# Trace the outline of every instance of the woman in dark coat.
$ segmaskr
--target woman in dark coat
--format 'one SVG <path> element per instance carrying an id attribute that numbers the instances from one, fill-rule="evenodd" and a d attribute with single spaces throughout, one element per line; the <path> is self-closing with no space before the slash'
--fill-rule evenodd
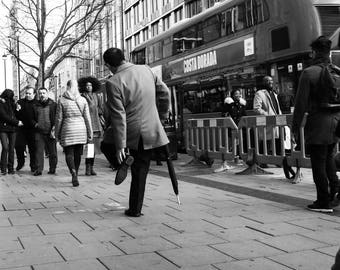
<path id="1" fill-rule="evenodd" d="M 102 125 L 100 120 L 103 116 L 103 110 L 96 93 L 100 88 L 100 82 L 96 78 L 92 77 L 83 77 L 78 80 L 79 90 L 81 94 L 86 100 L 88 104 L 90 113 L 91 121 L 93 132 L 93 141 L 95 150 L 95 154 L 100 153 L 100 144 L 103 131 Z M 94 158 L 86 158 L 85 161 L 86 168 L 85 175 L 89 176 L 92 175 L 96 175 L 96 174 L 93 168 L 94 166 Z"/>
<path id="2" fill-rule="evenodd" d="M 8 174 L 14 174 L 14 151 L 16 135 L 16 130 L 18 126 L 22 126 L 22 122 L 18 120 L 15 115 L 16 113 L 16 107 L 14 99 L 14 92 L 9 89 L 5 89 L 0 96 L 0 139 L 2 147 L 1 156 L 1 173 L 6 176 L 8 168 Z"/>

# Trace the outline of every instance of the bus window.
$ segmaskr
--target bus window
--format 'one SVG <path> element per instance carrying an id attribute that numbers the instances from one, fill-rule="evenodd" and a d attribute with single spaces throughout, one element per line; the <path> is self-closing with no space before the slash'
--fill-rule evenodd
<path id="1" fill-rule="evenodd" d="M 204 43 L 208 43 L 209 42 L 219 38 L 220 36 L 220 19 L 218 15 L 215 15 L 211 17 L 204 21 L 203 26 L 203 41 Z"/>

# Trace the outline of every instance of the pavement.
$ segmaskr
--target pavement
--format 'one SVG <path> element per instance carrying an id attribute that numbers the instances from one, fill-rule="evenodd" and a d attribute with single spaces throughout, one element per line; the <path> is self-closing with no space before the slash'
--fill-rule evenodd
<path id="1" fill-rule="evenodd" d="M 303 169 L 304 179 L 300 184 L 291 184 L 284 176 L 282 168 L 267 168 L 273 175 L 235 175 L 245 169 L 244 165 L 230 164 L 234 168 L 220 173 L 212 173 L 219 165 L 217 160 L 212 168 L 196 162 L 190 162 L 191 158 L 183 154 L 174 162 L 179 182 L 181 205 L 177 204 L 165 165 L 157 167 L 154 161 L 147 182 L 143 211 L 144 216 L 138 218 L 126 217 L 123 213 L 128 204 L 130 175 L 119 187 L 114 185 L 114 174 L 101 154 L 96 159 L 95 166 L 98 176 L 90 177 L 84 175 L 84 161 L 80 169 L 79 187 L 72 188 L 71 177 L 66 168 L 63 154 L 59 151 L 59 162 L 56 175 L 48 175 L 46 169 L 42 176 L 32 176 L 27 165 L 17 174 L 0 176 L 0 269 L 33 270 L 81 269 L 86 270 L 127 270 L 131 269 L 142 270 L 194 269 L 199 270 L 221 269 L 236 270 L 286 270 L 290 269 L 309 270 L 329 270 L 334 262 L 334 257 L 340 245 L 340 206 L 332 215 L 306 211 L 305 206 L 315 199 L 315 189 L 309 169 Z"/>

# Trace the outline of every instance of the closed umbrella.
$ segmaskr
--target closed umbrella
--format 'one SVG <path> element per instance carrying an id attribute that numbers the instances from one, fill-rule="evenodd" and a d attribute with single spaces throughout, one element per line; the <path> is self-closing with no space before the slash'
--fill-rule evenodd
<path id="1" fill-rule="evenodd" d="M 177 199 L 177 202 L 180 206 L 180 201 L 178 187 L 178 183 L 176 175 L 172 161 L 172 160 L 170 156 L 169 150 L 169 146 L 167 145 L 164 146 L 164 151 L 166 159 L 168 170 L 172 185 L 173 189 Z"/>

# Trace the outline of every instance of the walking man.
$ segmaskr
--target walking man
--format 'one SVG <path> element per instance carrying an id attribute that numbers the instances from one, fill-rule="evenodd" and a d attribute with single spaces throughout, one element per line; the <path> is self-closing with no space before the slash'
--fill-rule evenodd
<path id="1" fill-rule="evenodd" d="M 48 174 L 55 174 L 56 170 L 57 160 L 57 156 L 56 141 L 55 137 L 53 133 L 55 123 L 56 109 L 56 104 L 53 100 L 48 97 L 48 90 L 45 88 L 38 89 L 39 99 L 35 107 L 34 118 L 36 123 L 35 126 L 35 135 L 36 155 L 37 169 L 33 175 L 36 176 L 42 175 L 42 173 L 44 166 L 44 151 L 46 145 L 49 153 L 49 169 Z"/>
<path id="2" fill-rule="evenodd" d="M 34 119 L 34 107 L 37 102 L 35 98 L 35 92 L 33 87 L 27 86 L 25 90 L 25 98 L 19 100 L 17 108 L 17 118 L 22 121 L 23 125 L 18 129 L 17 133 L 16 146 L 15 145 L 17 160 L 17 165 L 16 169 L 17 171 L 21 170 L 24 166 L 25 162 L 25 154 L 26 146 L 28 146 L 29 153 L 30 159 L 30 164 L 31 172 L 36 172 L 37 168 L 35 157 L 35 130 L 34 128 L 36 123 Z"/>
<path id="3" fill-rule="evenodd" d="M 114 75 L 106 82 L 107 100 L 107 104 L 115 136 L 114 141 L 116 149 L 116 156 L 120 164 L 125 160 L 125 148 L 128 147 L 135 161 L 131 166 L 132 180 L 130 190 L 129 205 L 129 209 L 125 211 L 125 215 L 136 217 L 142 215 L 141 211 L 143 202 L 146 180 L 150 165 L 151 153 L 152 149 L 167 145 L 169 141 L 160 120 L 157 109 L 156 102 L 156 93 L 166 98 L 169 105 L 169 90 L 163 82 L 158 77 L 154 75 L 150 68 L 144 65 L 136 65 L 126 62 L 122 51 L 117 48 L 110 48 L 104 52 L 103 57 L 106 65 Z"/>
<path id="4" fill-rule="evenodd" d="M 330 62 L 329 56 L 331 45 L 331 41 L 325 37 L 321 36 L 310 44 L 313 52 L 313 65 L 305 69 L 301 75 L 295 101 L 295 105 L 292 128 L 295 139 L 298 140 L 299 129 L 305 113 L 308 113 L 307 120 L 305 127 L 305 143 L 309 146 L 313 177 L 314 182 L 316 186 L 317 195 L 317 199 L 314 203 L 307 206 L 309 210 L 321 212 L 333 212 L 330 202 L 334 201 L 338 188 L 338 178 L 336 174 L 335 155 L 335 147 L 338 139 L 335 135 L 335 128 L 340 118 L 340 112 L 332 111 L 320 108 L 320 96 L 325 95 L 326 89 L 320 88 L 320 78 L 323 65 L 328 65 Z"/>

